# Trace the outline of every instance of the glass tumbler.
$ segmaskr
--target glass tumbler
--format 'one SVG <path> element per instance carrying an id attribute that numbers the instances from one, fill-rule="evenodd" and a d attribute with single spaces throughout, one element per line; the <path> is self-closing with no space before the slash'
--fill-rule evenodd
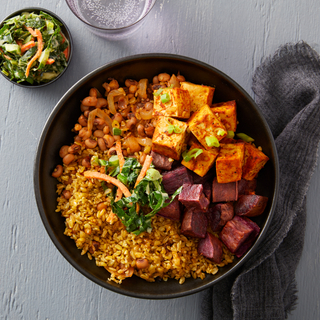
<path id="1" fill-rule="evenodd" d="M 87 25 L 92 32 L 97 35 L 109 39 L 122 39 L 127 37 L 139 28 L 147 15 L 151 10 L 157 0 L 66 0 L 67 5 L 76 16 L 78 18 Z"/>

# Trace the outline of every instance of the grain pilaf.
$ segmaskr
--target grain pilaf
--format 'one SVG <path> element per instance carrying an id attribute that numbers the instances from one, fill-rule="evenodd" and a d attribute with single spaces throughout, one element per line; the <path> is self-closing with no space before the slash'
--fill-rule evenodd
<path id="1" fill-rule="evenodd" d="M 207 274 L 216 274 L 221 267 L 233 262 L 234 256 L 240 257 L 250 247 L 260 231 L 259 226 L 248 218 L 263 213 L 267 198 L 255 194 L 256 175 L 269 158 L 258 148 L 254 147 L 252 141 L 235 140 L 234 138 L 237 123 L 235 101 L 212 105 L 213 87 L 187 83 L 180 73 L 176 76 L 163 73 L 154 77 L 152 82 L 142 79 L 138 81 L 127 79 L 123 88 L 114 78 L 102 84 L 104 95 L 96 88 L 91 89 L 88 96 L 81 101 L 81 115 L 73 129 L 75 135 L 73 144 L 62 146 L 59 152 L 63 165 L 58 165 L 51 175 L 59 180 L 57 187 L 57 211 L 65 220 L 65 235 L 73 239 L 81 254 L 95 260 L 97 266 L 104 267 L 110 274 L 108 280 L 120 283 L 133 274 L 150 282 L 172 278 L 183 284 L 188 277 L 204 279 Z M 158 211 L 170 203 L 178 193 L 179 202 L 185 209 L 183 217 L 180 208 L 178 216 Z M 250 210 L 236 216 L 233 207 L 241 195 L 247 197 L 244 203 Z M 185 182 L 192 170 L 196 176 L 194 184 Z M 205 124 L 207 133 L 199 132 L 197 123 Z M 184 85 L 189 85 L 190 94 L 182 95 Z M 215 162 L 216 179 L 209 173 Z M 185 173 L 185 177 L 176 179 L 177 171 Z M 242 194 L 238 193 L 238 183 L 242 182 Z M 230 164 L 238 170 L 230 174 Z M 154 162 L 150 153 L 161 158 Z M 209 195 L 204 184 L 209 183 Z M 192 96 L 196 97 L 191 109 Z M 166 189 L 165 187 L 163 171 L 166 176 Z M 228 199 L 224 198 L 228 187 Z M 241 175 L 242 169 L 248 180 Z M 189 187 L 194 194 L 188 194 Z M 246 149 L 246 143 L 252 147 Z M 211 196 L 213 205 L 209 205 Z M 219 115 L 222 109 L 225 113 Z"/>
<path id="2" fill-rule="evenodd" d="M 57 185 L 58 199 L 57 211 L 66 219 L 65 234 L 74 240 L 82 255 L 87 254 L 89 259 L 94 258 L 97 266 L 103 267 L 110 272 L 110 280 L 120 283 L 133 273 L 143 279 L 152 282 L 159 278 L 165 281 L 170 278 L 178 280 L 180 284 L 184 283 L 185 279 L 190 277 L 204 279 L 206 274 L 214 274 L 218 272 L 218 268 L 233 262 L 233 255 L 224 247 L 223 263 L 216 265 L 197 253 L 198 239 L 186 237 L 180 233 L 181 223 L 158 216 L 153 216 L 151 233 L 145 232 L 137 236 L 126 231 L 118 217 L 114 215 L 111 222 L 106 221 L 111 213 L 110 202 L 107 195 L 112 189 L 103 190 L 99 181 L 95 180 L 89 180 L 83 177 L 83 172 L 88 168 L 78 165 L 76 161 L 69 165 L 64 165 L 64 173 L 58 178 L 62 183 Z M 97 155 L 102 159 L 107 157 L 97 149 L 93 150 L 83 148 L 82 152 L 78 155 L 76 160 L 87 156 Z M 148 259 L 148 268 L 136 269 L 136 259 Z M 68 201 L 62 194 L 63 190 L 72 191 L 72 196 Z M 97 206 L 101 203 L 107 204 L 102 210 L 97 210 Z M 72 182 L 66 185 L 70 178 Z"/>

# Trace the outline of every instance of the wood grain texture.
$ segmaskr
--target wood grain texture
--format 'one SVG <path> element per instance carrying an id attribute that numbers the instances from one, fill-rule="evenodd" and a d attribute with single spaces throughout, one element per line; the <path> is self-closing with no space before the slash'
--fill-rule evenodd
<path id="1" fill-rule="evenodd" d="M 57 82 L 45 88 L 32 90 L 17 87 L 1 78 L 0 102 L 1 114 L 0 120 L 1 188 L 0 201 L 1 205 L 0 242 L 1 257 L 0 262 L 0 319 L 111 319 L 135 320 L 146 319 L 198 320 L 203 294 L 199 293 L 188 297 L 161 301 L 140 300 L 122 296 L 104 289 L 91 282 L 76 271 L 59 253 L 47 235 L 38 213 L 33 193 L 33 166 L 38 140 L 47 117 L 64 93 L 83 76 L 98 67 L 115 59 L 134 54 L 155 52 L 174 53 L 191 57 L 215 66 L 234 79 L 252 95 L 251 80 L 254 71 L 261 61 L 274 52 L 281 44 L 305 40 L 319 52 L 319 25 L 320 7 L 317 0 L 240 0 L 235 2 L 219 0 L 158 0 L 152 12 L 147 18 L 143 27 L 129 38 L 118 42 L 108 41 L 91 34 L 71 12 L 63 0 L 24 0 L 5 1 L 0 14 L 0 19 L 21 7 L 36 6 L 47 8 L 60 16 L 67 24 L 73 35 L 74 45 L 74 56 L 67 73 Z M 319 257 L 320 239 L 319 233 L 320 225 L 319 211 L 320 203 L 320 170 L 318 166 L 310 185 L 307 205 L 308 213 L 305 245 L 302 258 L 297 271 L 299 298 L 297 308 L 290 316 L 289 320 L 320 319 Z"/>

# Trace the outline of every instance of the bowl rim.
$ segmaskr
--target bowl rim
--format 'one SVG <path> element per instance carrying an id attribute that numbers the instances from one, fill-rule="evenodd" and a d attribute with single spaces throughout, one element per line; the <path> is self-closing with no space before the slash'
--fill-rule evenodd
<path id="1" fill-rule="evenodd" d="M 84 23 L 89 27 L 98 31 L 98 30 L 108 32 L 120 32 L 124 30 L 130 29 L 132 27 L 136 25 L 142 20 L 150 13 L 154 6 L 157 1 L 158 0 L 152 0 L 153 2 L 151 6 L 147 12 L 139 19 L 133 23 L 130 24 L 126 26 L 117 28 L 105 28 L 96 26 L 89 23 L 85 20 L 80 17 L 73 9 L 71 5 L 69 4 L 69 0 L 65 0 L 70 10 L 80 21 Z"/>
<path id="2" fill-rule="evenodd" d="M 218 69 L 208 64 L 187 56 L 164 53 L 146 53 L 127 56 L 111 61 L 93 70 L 76 82 L 61 98 L 57 103 L 47 119 L 44 126 L 39 139 L 34 160 L 33 176 L 35 198 L 40 216 L 44 226 L 53 243 L 66 260 L 79 272 L 90 280 L 104 288 L 123 295 L 137 298 L 155 300 L 178 298 L 197 293 L 211 287 L 215 284 L 233 273 L 241 267 L 255 251 L 265 236 L 272 220 L 278 199 L 279 181 L 279 163 L 277 151 L 273 136 L 269 126 L 261 111 L 248 93 L 236 82 L 227 75 Z M 72 259 L 55 236 L 53 231 L 47 219 L 41 199 L 39 181 L 40 176 L 38 171 L 41 155 L 41 150 L 52 121 L 63 106 L 65 102 L 79 87 L 89 79 L 102 71 L 115 65 L 130 61 L 144 59 L 146 58 L 154 58 L 181 59 L 185 62 L 190 62 L 200 65 L 218 73 L 233 85 L 254 105 L 271 138 L 271 149 L 274 153 L 274 176 L 275 176 L 273 197 L 271 207 L 263 229 L 254 243 L 251 247 L 231 269 L 227 271 L 218 278 L 200 287 L 183 292 L 162 294 L 155 296 L 147 295 L 143 293 L 129 292 L 96 278 L 85 270 Z"/>
<path id="3" fill-rule="evenodd" d="M 29 12 L 34 11 L 34 12 L 38 11 L 42 11 L 47 13 L 62 23 L 63 27 L 66 29 L 69 42 L 69 56 L 66 67 L 57 77 L 50 81 L 45 83 L 35 85 L 18 83 L 16 81 L 12 80 L 0 71 L 0 74 L 9 82 L 21 87 L 34 89 L 35 88 L 41 88 L 51 84 L 58 80 L 66 71 L 70 65 L 73 54 L 73 41 L 71 33 L 67 25 L 66 24 L 58 15 L 51 11 L 45 8 L 39 7 L 26 7 L 22 9 L 20 9 L 8 15 L 3 19 L 1 20 L 0 24 L 0 28 L 1 28 L 4 22 L 9 19 L 23 12 Z"/>

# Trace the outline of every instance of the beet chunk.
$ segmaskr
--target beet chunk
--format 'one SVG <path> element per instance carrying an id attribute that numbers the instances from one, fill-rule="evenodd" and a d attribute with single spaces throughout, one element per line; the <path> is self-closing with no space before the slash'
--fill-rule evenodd
<path id="1" fill-rule="evenodd" d="M 237 215 L 251 217 L 257 216 L 263 213 L 267 204 L 268 198 L 268 197 L 261 196 L 257 195 L 241 195 L 235 205 L 235 212 Z"/>
<path id="2" fill-rule="evenodd" d="M 168 194 L 172 194 L 180 187 L 184 184 L 192 184 L 193 180 L 191 175 L 187 168 L 183 166 L 181 166 L 171 171 L 169 171 L 163 174 L 162 182 L 165 190 Z"/>
<path id="3" fill-rule="evenodd" d="M 257 180 L 255 179 L 248 181 L 250 180 L 241 179 L 238 183 L 238 195 L 246 195 L 253 194 L 255 191 L 257 184 Z"/>
<path id="4" fill-rule="evenodd" d="M 238 197 L 238 181 L 234 182 L 226 183 L 218 183 L 216 177 L 213 181 L 212 186 L 212 202 L 222 202 L 233 201 L 237 201 Z"/>
<path id="5" fill-rule="evenodd" d="M 194 208 L 189 208 L 185 211 L 181 227 L 181 233 L 187 236 L 195 237 L 200 238 L 205 238 L 208 223 L 207 218 L 205 214 L 199 210 L 197 210 Z"/>
<path id="6" fill-rule="evenodd" d="M 251 246 L 254 241 L 258 235 L 260 231 L 259 226 L 248 218 L 244 217 L 235 216 L 232 220 L 228 221 L 223 228 L 219 236 L 222 242 L 226 245 L 228 249 L 238 257 L 241 257 Z"/>
<path id="7" fill-rule="evenodd" d="M 219 231 L 220 229 L 221 211 L 211 205 L 208 210 L 206 214 L 207 215 L 208 223 L 211 228 L 212 231 L 215 232 Z"/>
<path id="8" fill-rule="evenodd" d="M 181 215 L 181 207 L 180 202 L 179 202 L 177 197 L 166 207 L 161 209 L 161 210 L 156 214 L 162 216 L 175 221 L 180 221 Z M 167 202 L 172 201 L 169 199 L 165 201 Z"/>
<path id="9" fill-rule="evenodd" d="M 170 161 L 168 157 L 164 155 L 151 151 L 152 161 L 152 162 L 156 169 L 165 170 L 169 171 L 172 167 L 173 161 Z"/>
<path id="10" fill-rule="evenodd" d="M 227 202 L 229 203 L 220 203 L 210 207 L 207 213 L 207 218 L 213 232 L 220 231 L 227 221 L 231 220 L 234 216 L 234 209 L 232 203 Z"/>
<path id="11" fill-rule="evenodd" d="M 194 207 L 200 210 L 205 211 L 208 209 L 210 203 L 208 199 L 205 196 L 203 192 L 203 185 L 199 184 L 189 185 L 191 184 L 183 184 L 183 187 L 178 199 L 185 207 Z"/>
<path id="12" fill-rule="evenodd" d="M 209 202 L 211 201 L 212 187 L 212 186 L 211 182 L 207 181 L 202 184 L 203 186 L 203 192 L 208 200 L 209 200 Z"/>
<path id="13" fill-rule="evenodd" d="M 200 239 L 198 245 L 198 253 L 204 256 L 214 262 L 218 264 L 222 262 L 223 249 L 221 241 L 211 233 L 206 233 L 206 235 L 204 239 Z"/>

